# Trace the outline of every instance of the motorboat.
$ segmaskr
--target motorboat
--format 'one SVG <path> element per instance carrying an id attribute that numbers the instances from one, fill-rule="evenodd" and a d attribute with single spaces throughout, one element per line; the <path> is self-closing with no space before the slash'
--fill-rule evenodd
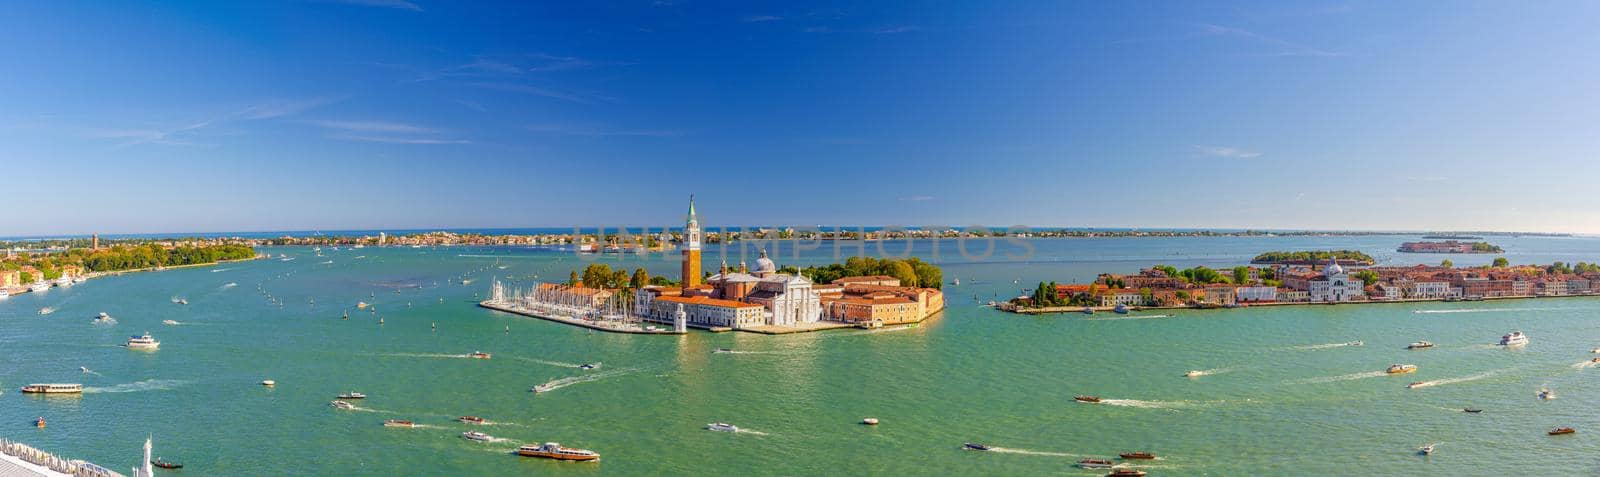
<path id="1" fill-rule="evenodd" d="M 1128 307 L 1122 304 L 1117 304 L 1113 311 L 1118 314 L 1128 314 L 1130 310 Z"/>
<path id="2" fill-rule="evenodd" d="M 1431 455 L 1435 450 L 1435 444 L 1429 444 L 1419 448 L 1417 452 L 1421 455 Z"/>
<path id="3" fill-rule="evenodd" d="M 1089 469 L 1110 469 L 1114 464 L 1113 462 L 1107 459 L 1102 459 L 1086 458 L 1078 461 L 1075 465 L 1080 468 Z"/>
<path id="4" fill-rule="evenodd" d="M 384 421 L 383 425 L 386 427 L 393 427 L 414 428 L 415 424 L 414 421 L 397 419 L 389 419 Z"/>
<path id="5" fill-rule="evenodd" d="M 963 449 L 969 450 L 984 451 L 988 451 L 992 450 L 992 447 L 982 444 L 968 442 L 970 443 L 964 443 Z"/>
<path id="6" fill-rule="evenodd" d="M 1431 348 L 1435 346 L 1433 343 L 1426 341 L 1417 341 L 1419 342 L 1414 342 L 1408 345 L 1406 349 L 1422 349 Z"/>
<path id="7" fill-rule="evenodd" d="M 34 423 L 36 427 L 41 429 L 46 427 L 46 423 L 45 419 L 41 416 L 36 419 L 35 423 Z"/>
<path id="8" fill-rule="evenodd" d="M 462 437 L 468 440 L 483 442 L 493 441 L 493 437 L 485 433 L 477 431 L 468 431 L 461 434 Z"/>
<path id="9" fill-rule="evenodd" d="M 1145 471 L 1133 469 L 1117 469 L 1105 475 L 1108 477 L 1143 477 L 1147 475 Z"/>
<path id="10" fill-rule="evenodd" d="M 589 370 L 598 369 L 601 365 L 601 363 L 587 363 L 579 366 L 580 369 Z"/>
<path id="11" fill-rule="evenodd" d="M 1137 452 L 1122 453 L 1118 455 L 1123 459 L 1132 460 L 1151 460 L 1156 459 L 1155 455 L 1149 452 L 1141 451 L 1135 451 Z"/>
<path id="12" fill-rule="evenodd" d="M 1462 411 L 1466 413 L 1482 413 L 1483 411 L 1482 409 L 1474 408 L 1463 408 Z"/>
<path id="13" fill-rule="evenodd" d="M 461 416 L 456 419 L 460 422 L 470 424 L 483 424 L 486 422 L 483 418 L 475 416 Z"/>
<path id="14" fill-rule="evenodd" d="M 260 384 L 267 387 L 274 387 L 276 383 L 275 382 L 274 380 L 263 380 Z"/>
<path id="15" fill-rule="evenodd" d="M 351 392 L 347 393 L 343 393 L 338 396 L 339 399 L 364 399 L 367 397 L 365 394 L 358 392 Z"/>
<path id="16" fill-rule="evenodd" d="M 1536 395 L 1536 397 L 1542 400 L 1548 400 L 1556 398 L 1556 395 L 1553 390 L 1545 388 L 1539 391 Z"/>
<path id="17" fill-rule="evenodd" d="M 159 458 L 150 460 L 151 465 L 159 468 L 168 469 L 179 469 L 183 468 L 183 464 L 163 460 Z"/>
<path id="18" fill-rule="evenodd" d="M 731 424 L 718 422 L 719 423 L 712 423 L 705 426 L 707 430 L 722 432 L 738 432 L 739 428 Z"/>
<path id="19" fill-rule="evenodd" d="M 150 333 L 146 332 L 142 335 L 136 336 L 131 336 L 126 343 L 126 347 L 132 349 L 146 349 L 153 350 L 159 348 L 160 342 L 151 337 Z"/>
<path id="20" fill-rule="evenodd" d="M 732 353 L 733 351 L 732 349 L 728 348 L 718 348 L 714 350 L 714 353 Z"/>
<path id="21" fill-rule="evenodd" d="M 1562 427 L 1560 428 L 1553 429 L 1547 432 L 1548 435 L 1562 435 L 1571 434 L 1575 433 L 1575 429 L 1568 427 Z"/>
<path id="22" fill-rule="evenodd" d="M 354 410 L 355 406 L 347 401 L 339 400 L 334 400 L 329 404 L 334 408 L 346 410 Z"/>
<path id="23" fill-rule="evenodd" d="M 181 324 L 177 321 L 169 319 L 168 319 L 161 322 L 165 325 L 178 325 Z"/>
<path id="24" fill-rule="evenodd" d="M 81 394 L 83 391 L 83 384 L 30 384 L 20 388 L 21 393 L 42 394 Z"/>
<path id="25" fill-rule="evenodd" d="M 539 393 L 543 393 L 552 391 L 556 389 L 556 387 L 550 383 L 546 383 L 537 385 L 531 388 L 530 391 L 537 394 Z"/>
<path id="26" fill-rule="evenodd" d="M 1100 397 L 1096 396 L 1082 395 L 1074 396 L 1074 400 L 1079 402 L 1090 403 L 1099 403 L 1102 401 Z"/>
<path id="27" fill-rule="evenodd" d="M 1527 345 L 1529 341 L 1528 337 L 1519 331 L 1514 331 L 1509 334 L 1503 335 L 1501 339 L 1497 344 L 1501 346 L 1518 346 Z"/>
<path id="28" fill-rule="evenodd" d="M 879 424 L 879 420 L 876 418 L 869 417 L 862 419 L 861 423 L 864 425 L 874 426 Z"/>
<path id="29" fill-rule="evenodd" d="M 479 351 L 475 351 L 467 355 L 468 358 L 479 359 L 491 359 L 491 354 Z"/>
<path id="30" fill-rule="evenodd" d="M 1196 370 L 1192 370 L 1185 373 L 1184 376 L 1190 378 L 1199 377 L 1205 375 L 1206 373 L 1202 371 Z"/>
<path id="31" fill-rule="evenodd" d="M 1417 370 L 1417 366 L 1410 364 L 1393 364 L 1384 371 L 1389 374 L 1401 374 L 1412 373 Z"/>
<path id="32" fill-rule="evenodd" d="M 55 308 L 46 306 L 48 307 L 43 307 L 38 310 L 38 314 L 42 316 L 43 315 L 48 315 L 55 312 Z"/>
<path id="33" fill-rule="evenodd" d="M 35 292 L 43 292 L 48 290 L 51 286 L 50 282 L 42 281 L 35 281 L 29 288 L 30 291 Z"/>
<path id="34" fill-rule="evenodd" d="M 1346 346 L 1364 346 L 1364 342 L 1362 341 L 1356 340 L 1358 341 L 1354 341 L 1346 343 Z"/>
<path id="35" fill-rule="evenodd" d="M 1406 387 L 1409 388 L 1417 388 L 1426 386 L 1429 383 L 1425 382 L 1413 382 L 1408 384 Z"/>
<path id="36" fill-rule="evenodd" d="M 80 366 L 80 371 L 84 373 L 90 373 L 91 371 L 90 369 L 85 366 Z"/>
<path id="37" fill-rule="evenodd" d="M 596 461 L 601 457 L 598 453 L 585 449 L 567 448 L 555 442 L 548 442 L 537 446 L 529 445 L 520 446 L 515 453 L 521 456 L 546 458 L 559 460 L 578 461 Z"/>

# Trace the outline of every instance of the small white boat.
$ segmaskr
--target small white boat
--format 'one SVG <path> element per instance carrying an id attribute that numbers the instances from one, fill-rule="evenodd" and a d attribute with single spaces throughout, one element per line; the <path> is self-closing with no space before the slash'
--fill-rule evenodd
<path id="1" fill-rule="evenodd" d="M 1184 376 L 1191 378 L 1203 376 L 1207 373 L 1197 370 L 1193 370 L 1186 372 Z"/>
<path id="2" fill-rule="evenodd" d="M 1430 455 L 1434 453 L 1436 444 L 1428 444 L 1419 448 L 1418 453 L 1421 455 Z"/>
<path id="3" fill-rule="evenodd" d="M 474 441 L 484 442 L 493 441 L 493 437 L 485 433 L 477 431 L 468 431 L 461 434 L 463 438 Z"/>
<path id="4" fill-rule="evenodd" d="M 718 422 L 709 424 L 705 428 L 708 430 L 723 432 L 738 432 L 739 428 L 731 424 Z"/>
<path id="5" fill-rule="evenodd" d="M 868 425 L 873 426 L 878 425 L 880 421 L 876 418 L 869 417 L 864 419 L 860 422 L 864 425 Z"/>
<path id="6" fill-rule="evenodd" d="M 354 405 L 346 401 L 336 400 L 331 402 L 331 406 L 338 409 L 349 410 L 355 409 Z"/>
<path id="7" fill-rule="evenodd" d="M 1546 400 L 1555 399 L 1556 395 L 1554 391 L 1547 388 L 1542 388 L 1536 395 L 1536 397 L 1542 400 Z"/>
<path id="8" fill-rule="evenodd" d="M 126 346 L 131 349 L 148 349 L 153 350 L 159 348 L 160 342 L 156 340 L 146 331 L 142 336 L 133 336 L 128 339 Z"/>
<path id="9" fill-rule="evenodd" d="M 274 387 L 276 383 L 275 382 L 274 380 L 263 380 L 260 384 L 267 387 Z"/>
<path id="10" fill-rule="evenodd" d="M 1354 341 L 1346 343 L 1347 346 L 1364 346 L 1364 342 L 1357 340 L 1359 341 Z"/>
<path id="11" fill-rule="evenodd" d="M 338 398 L 342 400 L 345 399 L 364 399 L 367 397 L 365 394 L 358 392 L 351 392 L 347 393 L 339 394 Z"/>
<path id="12" fill-rule="evenodd" d="M 1414 342 L 1408 345 L 1407 348 L 1413 350 L 1418 349 L 1422 349 L 1431 348 L 1435 346 L 1433 343 L 1426 341 L 1417 341 L 1419 342 Z"/>
<path id="13" fill-rule="evenodd" d="M 178 325 L 181 324 L 177 321 L 169 319 L 168 319 L 161 322 L 165 325 Z"/>
<path id="14" fill-rule="evenodd" d="M 90 369 L 84 366 L 80 366 L 80 368 L 81 372 L 86 373 L 90 373 L 91 371 Z"/>
<path id="15" fill-rule="evenodd" d="M 1510 347 L 1527 345 L 1529 342 L 1529 338 L 1520 331 L 1514 331 L 1509 334 L 1503 335 L 1497 345 Z"/>
<path id="16" fill-rule="evenodd" d="M 548 383 L 536 385 L 529 390 L 534 393 L 543 393 L 553 391 L 556 387 Z"/>
<path id="17" fill-rule="evenodd" d="M 55 308 L 51 307 L 41 307 L 38 312 L 39 315 L 46 315 L 56 312 Z"/>
<path id="18" fill-rule="evenodd" d="M 40 280 L 33 283 L 29 288 L 30 291 L 35 292 L 43 292 L 48 290 L 52 286 L 49 282 Z"/>
<path id="19" fill-rule="evenodd" d="M 6 299 L 10 297 L 9 291 L 2 289 L 0 289 L 0 300 L 2 300 Z"/>

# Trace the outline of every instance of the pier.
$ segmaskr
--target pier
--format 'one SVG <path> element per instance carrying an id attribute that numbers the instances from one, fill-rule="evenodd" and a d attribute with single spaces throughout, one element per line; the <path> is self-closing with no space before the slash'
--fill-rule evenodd
<path id="1" fill-rule="evenodd" d="M 24 444 L 0 438 L 0 477 L 126 477 L 121 474 L 97 465 L 80 460 L 65 459 Z"/>

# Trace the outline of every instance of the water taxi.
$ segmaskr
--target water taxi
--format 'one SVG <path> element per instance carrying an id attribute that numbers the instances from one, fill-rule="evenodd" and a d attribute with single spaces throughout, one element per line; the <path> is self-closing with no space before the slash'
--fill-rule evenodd
<path id="1" fill-rule="evenodd" d="M 1410 350 L 1431 348 L 1435 346 L 1433 343 L 1426 341 L 1417 341 L 1419 342 L 1414 342 L 1408 345 L 1406 349 L 1412 349 Z"/>
<path id="2" fill-rule="evenodd" d="M 1527 345 L 1529 341 L 1528 337 L 1519 331 L 1514 331 L 1509 334 L 1503 335 L 1501 339 L 1497 344 L 1501 346 L 1518 346 Z"/>
<path id="3" fill-rule="evenodd" d="M 165 325 L 177 325 L 181 324 L 179 322 L 175 320 L 168 319 L 161 322 Z"/>
<path id="4" fill-rule="evenodd" d="M 468 440 L 483 442 L 492 441 L 494 438 L 488 434 L 476 431 L 468 431 L 461 434 L 462 437 Z"/>
<path id="5" fill-rule="evenodd" d="M 516 452 L 519 456 L 548 458 L 558 460 L 579 461 L 596 461 L 601 457 L 598 453 L 589 450 L 564 447 L 555 442 L 549 442 L 538 446 L 528 445 L 520 446 Z"/>
<path id="6" fill-rule="evenodd" d="M 351 392 L 347 393 L 343 393 L 338 396 L 339 399 L 363 399 L 367 397 L 365 394 L 357 392 Z"/>
<path id="7" fill-rule="evenodd" d="M 1096 396 L 1082 395 L 1078 395 L 1074 397 L 1074 401 L 1089 403 L 1100 403 L 1102 399 Z"/>
<path id="8" fill-rule="evenodd" d="M 976 443 L 972 443 L 964 443 L 963 449 L 968 450 L 984 451 L 988 451 L 992 450 L 992 447 L 987 445 Z"/>
<path id="9" fill-rule="evenodd" d="M 1089 469 L 1107 469 L 1113 467 L 1113 462 L 1106 459 L 1085 458 L 1078 461 L 1075 465 L 1080 468 Z"/>
<path id="10" fill-rule="evenodd" d="M 475 351 L 467 355 L 468 358 L 479 359 L 491 359 L 491 355 L 489 353 L 485 353 L 480 351 Z"/>
<path id="11" fill-rule="evenodd" d="M 1411 382 L 1413 383 L 1409 383 L 1406 387 L 1409 389 L 1422 387 L 1427 385 L 1427 382 Z"/>
<path id="12" fill-rule="evenodd" d="M 719 423 L 710 423 L 704 427 L 708 430 L 723 432 L 738 432 L 739 428 L 731 424 L 717 422 Z"/>
<path id="13" fill-rule="evenodd" d="M 148 349 L 153 350 L 159 348 L 160 342 L 155 340 L 147 331 L 143 335 L 137 336 L 131 336 L 126 343 L 126 347 L 132 349 Z"/>
<path id="14" fill-rule="evenodd" d="M 1132 460 L 1151 460 L 1156 459 L 1155 455 L 1149 452 L 1141 451 L 1135 451 L 1137 452 L 1122 453 L 1118 455 L 1123 459 Z"/>
<path id="15" fill-rule="evenodd" d="M 475 416 L 461 416 L 456 419 L 460 422 L 470 424 L 483 424 L 486 422 L 483 418 Z"/>
<path id="16" fill-rule="evenodd" d="M 81 394 L 83 391 L 83 384 L 29 384 L 19 389 L 23 393 L 48 394 Z"/>
<path id="17" fill-rule="evenodd" d="M 1145 471 L 1133 469 L 1117 469 L 1105 475 L 1108 477 L 1143 477 L 1147 475 Z"/>
<path id="18" fill-rule="evenodd" d="M 346 410 L 354 410 L 355 406 L 347 401 L 339 400 L 333 400 L 329 405 L 335 408 Z"/>
<path id="19" fill-rule="evenodd" d="M 876 418 L 869 417 L 864 419 L 860 422 L 864 425 L 874 426 L 879 424 L 879 420 Z"/>
<path id="20" fill-rule="evenodd" d="M 1562 427 L 1551 430 L 1546 433 L 1549 435 L 1560 435 L 1571 434 L 1575 433 L 1575 429 L 1568 427 Z"/>
<path id="21" fill-rule="evenodd" d="M 415 424 L 413 421 L 397 419 L 389 419 L 384 421 L 383 425 L 386 427 L 393 427 L 414 428 Z"/>
<path id="22" fill-rule="evenodd" d="M 1393 364 L 1384 371 L 1389 374 L 1402 374 L 1415 372 L 1417 369 L 1417 365 L 1407 364 Z"/>

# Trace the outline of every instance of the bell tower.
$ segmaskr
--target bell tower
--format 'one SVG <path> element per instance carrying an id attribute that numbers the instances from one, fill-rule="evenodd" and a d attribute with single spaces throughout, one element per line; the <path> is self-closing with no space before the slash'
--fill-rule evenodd
<path id="1" fill-rule="evenodd" d="M 681 267 L 681 286 L 686 290 L 701 283 L 701 231 L 696 214 L 693 195 L 691 194 L 687 219 L 684 229 L 682 247 L 683 261 Z"/>

